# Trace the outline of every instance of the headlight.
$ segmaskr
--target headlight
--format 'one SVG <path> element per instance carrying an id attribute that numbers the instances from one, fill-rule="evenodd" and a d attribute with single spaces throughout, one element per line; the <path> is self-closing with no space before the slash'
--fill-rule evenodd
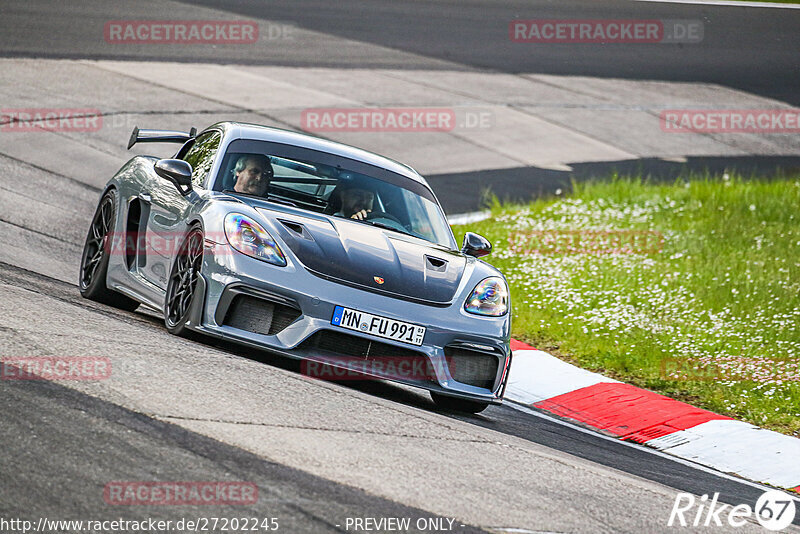
<path id="1" fill-rule="evenodd" d="M 481 281 L 474 289 L 469 297 L 465 302 L 464 307 L 466 311 L 474 314 L 490 316 L 501 316 L 508 312 L 509 295 L 507 287 L 503 279 L 496 277 L 490 277 Z"/>
<path id="2" fill-rule="evenodd" d="M 233 248 L 247 255 L 278 266 L 286 266 L 287 262 L 284 255 L 270 234 L 254 221 L 243 215 L 235 213 L 230 213 L 225 218 L 224 227 L 227 240 Z"/>

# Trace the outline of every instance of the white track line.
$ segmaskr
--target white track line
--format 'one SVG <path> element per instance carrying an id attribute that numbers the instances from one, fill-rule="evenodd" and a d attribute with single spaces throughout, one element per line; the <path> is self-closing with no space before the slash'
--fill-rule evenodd
<path id="1" fill-rule="evenodd" d="M 591 372 L 575 366 L 542 351 L 526 349 L 518 349 L 514 351 L 505 397 L 513 401 L 528 405 L 600 383 L 619 382 L 599 374 Z"/>
<path id="2" fill-rule="evenodd" d="M 504 404 L 524 413 L 547 420 L 597 438 L 609 441 L 652 454 L 687 466 L 710 474 L 752 487 L 761 491 L 767 491 L 773 488 L 722 472 L 716 470 L 688 460 L 637 444 L 610 437 L 584 428 L 560 419 L 552 417 L 511 401 Z M 786 493 L 796 499 L 792 494 Z M 613 469 L 621 470 L 618 467 Z"/>
<path id="3" fill-rule="evenodd" d="M 716 6 L 739 7 L 771 8 L 786 9 L 800 9 L 800 4 L 787 4 L 771 2 L 763 2 L 724 0 L 634 0 L 640 2 L 667 3 L 701 5 Z"/>
<path id="4" fill-rule="evenodd" d="M 800 480 L 800 439 L 765 429 L 738 420 L 711 420 L 687 429 L 647 441 L 645 445 L 727 472 L 734 472 L 743 477 L 779 487 L 788 488 L 797 487 Z"/>
<path id="5" fill-rule="evenodd" d="M 491 211 L 478 211 L 474 212 L 465 213 L 447 216 L 448 223 L 452 225 L 463 225 L 478 222 L 489 218 L 491 215 Z"/>

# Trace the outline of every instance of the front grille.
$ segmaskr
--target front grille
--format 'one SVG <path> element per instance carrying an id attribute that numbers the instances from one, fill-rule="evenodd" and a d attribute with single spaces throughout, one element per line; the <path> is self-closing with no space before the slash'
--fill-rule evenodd
<path id="1" fill-rule="evenodd" d="M 425 357 L 420 353 L 415 351 L 365 338 L 328 330 L 323 330 L 316 333 L 303 342 L 300 347 L 306 349 L 317 350 L 332 353 L 339 355 L 359 358 L 400 357 Z"/>
<path id="2" fill-rule="evenodd" d="M 229 307 L 223 325 L 263 335 L 274 335 L 282 331 L 301 315 L 300 311 L 291 307 L 246 295 L 237 295 Z"/>
<path id="3" fill-rule="evenodd" d="M 445 347 L 445 355 L 449 371 L 454 380 L 465 384 L 488 389 L 493 389 L 497 373 L 499 361 L 497 357 L 493 355 L 455 347 Z"/>
<path id="4" fill-rule="evenodd" d="M 338 363 L 356 369 L 360 368 L 367 369 L 382 375 L 381 370 L 386 371 L 386 375 L 391 377 L 409 381 L 436 381 L 436 375 L 433 366 L 427 356 L 417 351 L 343 333 L 327 330 L 323 330 L 315 333 L 298 346 L 298 350 L 310 357 L 327 357 L 342 358 Z M 357 360 L 376 363 L 376 365 L 364 366 L 359 366 Z"/>

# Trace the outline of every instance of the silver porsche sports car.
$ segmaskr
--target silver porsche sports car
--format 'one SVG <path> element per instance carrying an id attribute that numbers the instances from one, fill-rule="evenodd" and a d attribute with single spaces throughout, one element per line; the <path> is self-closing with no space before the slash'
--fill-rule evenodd
<path id="1" fill-rule="evenodd" d="M 128 148 L 144 141 L 182 144 L 172 160 L 139 155 L 127 162 L 107 184 L 91 223 L 81 262 L 79 281 L 82 296 L 132 311 L 141 303 L 162 311 L 168 331 L 178 335 L 201 333 L 300 359 L 303 372 L 324 379 L 378 377 L 428 389 L 438 406 L 474 413 L 502 401 L 510 364 L 510 303 L 507 283 L 501 272 L 477 258 L 490 253 L 491 243 L 469 232 L 459 250 L 439 202 L 425 180 L 410 167 L 367 151 L 299 133 L 249 124 L 226 122 L 213 125 L 200 133 L 134 129 Z"/>

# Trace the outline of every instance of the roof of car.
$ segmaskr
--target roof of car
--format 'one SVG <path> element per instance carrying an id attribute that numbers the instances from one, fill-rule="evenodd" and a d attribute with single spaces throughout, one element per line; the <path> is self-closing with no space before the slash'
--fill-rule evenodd
<path id="1" fill-rule="evenodd" d="M 424 178 L 411 167 L 381 155 L 348 145 L 293 131 L 260 125 L 236 122 L 221 122 L 211 126 L 207 129 L 217 128 L 232 134 L 235 138 L 259 140 L 292 145 L 326 152 L 386 169 L 423 184 L 428 185 Z"/>

